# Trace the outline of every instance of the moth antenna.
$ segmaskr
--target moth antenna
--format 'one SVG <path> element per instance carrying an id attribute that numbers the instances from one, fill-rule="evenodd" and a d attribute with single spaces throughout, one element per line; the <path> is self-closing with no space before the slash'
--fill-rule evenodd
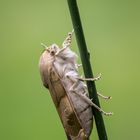
<path id="1" fill-rule="evenodd" d="M 44 43 L 41 43 L 41 47 L 42 45 L 45 50 L 47 47 Z"/>

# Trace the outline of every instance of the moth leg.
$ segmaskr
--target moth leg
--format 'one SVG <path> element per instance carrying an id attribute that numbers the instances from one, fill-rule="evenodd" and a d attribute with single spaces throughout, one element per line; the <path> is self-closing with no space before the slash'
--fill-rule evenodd
<path id="1" fill-rule="evenodd" d="M 70 47 L 71 41 L 72 41 L 72 37 L 74 30 L 71 31 L 73 32 L 69 32 L 68 35 L 62 44 L 62 49 L 61 49 L 54 55 L 57 55 L 62 52 L 69 47 Z"/>
<path id="2" fill-rule="evenodd" d="M 93 78 L 78 78 L 79 80 L 84 81 L 96 81 L 100 79 L 101 77 L 101 72 L 97 77 Z"/>
<path id="3" fill-rule="evenodd" d="M 94 103 L 86 96 L 85 95 L 78 92 L 73 92 L 76 94 L 77 94 L 84 100 L 89 104 L 94 107 L 103 114 L 108 116 L 114 114 L 111 112 L 106 112 L 104 111 Z"/>
<path id="4" fill-rule="evenodd" d="M 62 45 L 63 47 L 64 48 L 68 46 L 69 47 L 71 43 L 72 39 L 72 36 L 74 32 L 74 28 L 71 33 L 70 31 L 68 34 L 68 35 L 64 41 Z"/>
<path id="5" fill-rule="evenodd" d="M 99 107 L 90 100 L 92 99 L 90 99 L 86 96 L 86 92 L 85 94 L 80 94 L 82 93 L 76 92 L 74 89 L 73 91 L 74 87 L 77 87 L 75 86 L 79 83 L 78 82 L 75 78 L 73 78 L 68 75 L 67 74 L 67 78 L 68 78 L 74 82 L 74 83 L 70 89 L 71 89 L 71 93 L 72 92 L 76 94 L 82 98 L 84 100 L 90 105 L 93 106 L 98 110 L 105 115 L 107 115 L 108 116 L 114 114 L 110 112 L 108 113 L 104 111 Z M 73 89 L 72 89 L 72 88 L 73 88 Z"/>
<path id="6" fill-rule="evenodd" d="M 107 100 L 113 98 L 110 96 L 105 96 L 101 94 L 98 92 L 97 91 L 97 95 L 102 98 Z"/>
<path id="7" fill-rule="evenodd" d="M 69 90 L 71 91 L 75 90 L 75 89 L 79 84 L 79 82 L 82 82 L 77 78 L 79 77 L 75 76 L 74 77 L 68 74 L 66 74 L 66 77 L 73 82 L 73 84 L 70 88 Z M 82 84 L 83 87 L 80 88 L 86 89 L 87 89 L 87 88 L 86 84 Z M 81 84 L 80 83 L 80 85 L 81 85 Z"/>
<path id="8" fill-rule="evenodd" d="M 81 67 L 83 65 L 81 64 L 77 64 L 77 67 Z"/>
<path id="9" fill-rule="evenodd" d="M 82 65 L 83 64 L 75 64 L 76 69 L 80 68 Z"/>
<path id="10" fill-rule="evenodd" d="M 86 92 L 84 92 L 83 95 L 87 97 L 89 97 L 88 93 Z M 91 101 L 92 101 L 92 100 L 91 99 Z"/>
<path id="11" fill-rule="evenodd" d="M 70 46 L 66 46 L 64 47 L 58 51 L 55 55 L 57 55 L 62 52 Z"/>
<path id="12" fill-rule="evenodd" d="M 72 90 L 77 86 L 77 82 L 75 83 L 70 87 L 70 91 L 74 91 Z"/>
<path id="13" fill-rule="evenodd" d="M 86 92 L 85 94 L 78 93 L 80 92 L 73 91 L 73 93 L 74 93 L 81 97 L 81 99 L 82 99 L 90 105 L 93 106 L 93 102 L 86 96 L 85 97 Z"/>
<path id="14" fill-rule="evenodd" d="M 93 102 L 92 106 L 94 107 L 103 114 L 107 116 L 113 115 L 113 113 L 111 112 L 106 112 L 99 107 L 95 104 Z"/>
<path id="15" fill-rule="evenodd" d="M 70 89 L 68 90 L 73 91 L 73 89 L 77 86 L 78 82 L 77 78 L 75 78 L 71 76 L 68 74 L 66 74 L 66 77 L 73 82 L 73 84 L 70 88 Z"/>

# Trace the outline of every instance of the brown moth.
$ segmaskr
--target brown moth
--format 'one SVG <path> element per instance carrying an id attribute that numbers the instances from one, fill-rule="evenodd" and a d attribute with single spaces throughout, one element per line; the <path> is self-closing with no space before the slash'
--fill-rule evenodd
<path id="1" fill-rule="evenodd" d="M 39 64 L 40 72 L 43 83 L 46 88 L 48 88 L 51 94 L 52 98 L 57 110 L 66 133 L 68 140 L 89 140 L 89 137 L 91 133 L 93 125 L 93 117 L 92 110 L 91 106 L 93 106 L 106 115 L 110 115 L 113 113 L 107 113 L 105 112 L 92 102 L 89 98 L 86 84 L 82 81 L 87 80 L 97 80 L 101 77 L 85 79 L 80 77 L 78 73 L 78 68 L 79 66 L 76 61 L 77 57 L 76 53 L 71 50 L 70 47 L 73 32 L 71 32 L 64 41 L 61 48 L 55 44 L 50 45 L 52 46 L 47 47 L 43 43 L 42 45 L 46 47 L 45 49 L 40 58 Z M 101 96 L 103 95 L 98 94 Z"/>

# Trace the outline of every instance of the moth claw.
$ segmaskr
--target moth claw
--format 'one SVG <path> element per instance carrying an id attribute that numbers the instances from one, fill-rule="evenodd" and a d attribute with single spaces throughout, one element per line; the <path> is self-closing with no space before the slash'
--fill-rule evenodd
<path id="1" fill-rule="evenodd" d="M 104 115 L 109 116 L 113 115 L 113 112 L 102 112 Z"/>
<path id="2" fill-rule="evenodd" d="M 96 81 L 98 80 L 101 79 L 101 73 L 99 73 L 99 75 L 97 77 L 93 78 L 95 82 Z"/>

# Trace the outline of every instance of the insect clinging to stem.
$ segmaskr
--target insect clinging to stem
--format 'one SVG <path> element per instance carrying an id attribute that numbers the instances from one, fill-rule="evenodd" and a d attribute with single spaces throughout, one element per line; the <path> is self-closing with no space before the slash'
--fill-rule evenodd
<path id="1" fill-rule="evenodd" d="M 48 47 L 42 43 L 42 46 L 46 47 L 40 58 L 39 65 L 40 72 L 42 81 L 45 87 L 48 88 L 51 94 L 52 98 L 57 110 L 66 133 L 68 140 L 89 140 L 89 137 L 91 133 L 93 125 L 93 118 L 92 109 L 91 107 L 93 106 L 102 113 L 106 115 L 112 115 L 112 113 L 111 112 L 107 113 L 105 112 L 95 104 L 93 103 L 89 97 L 86 84 L 85 85 L 84 81 L 94 81 L 99 80 L 101 76 L 99 75 L 98 77 L 92 78 L 81 78 L 81 77 L 78 72 L 79 64 L 77 64 L 77 54 L 70 49 L 70 48 L 72 37 L 74 30 L 72 32 L 68 33 L 68 35 L 64 41 L 61 48 L 58 45 L 54 44 Z M 110 99 L 110 97 L 106 97 L 100 94 L 98 95 L 106 99 Z"/>

